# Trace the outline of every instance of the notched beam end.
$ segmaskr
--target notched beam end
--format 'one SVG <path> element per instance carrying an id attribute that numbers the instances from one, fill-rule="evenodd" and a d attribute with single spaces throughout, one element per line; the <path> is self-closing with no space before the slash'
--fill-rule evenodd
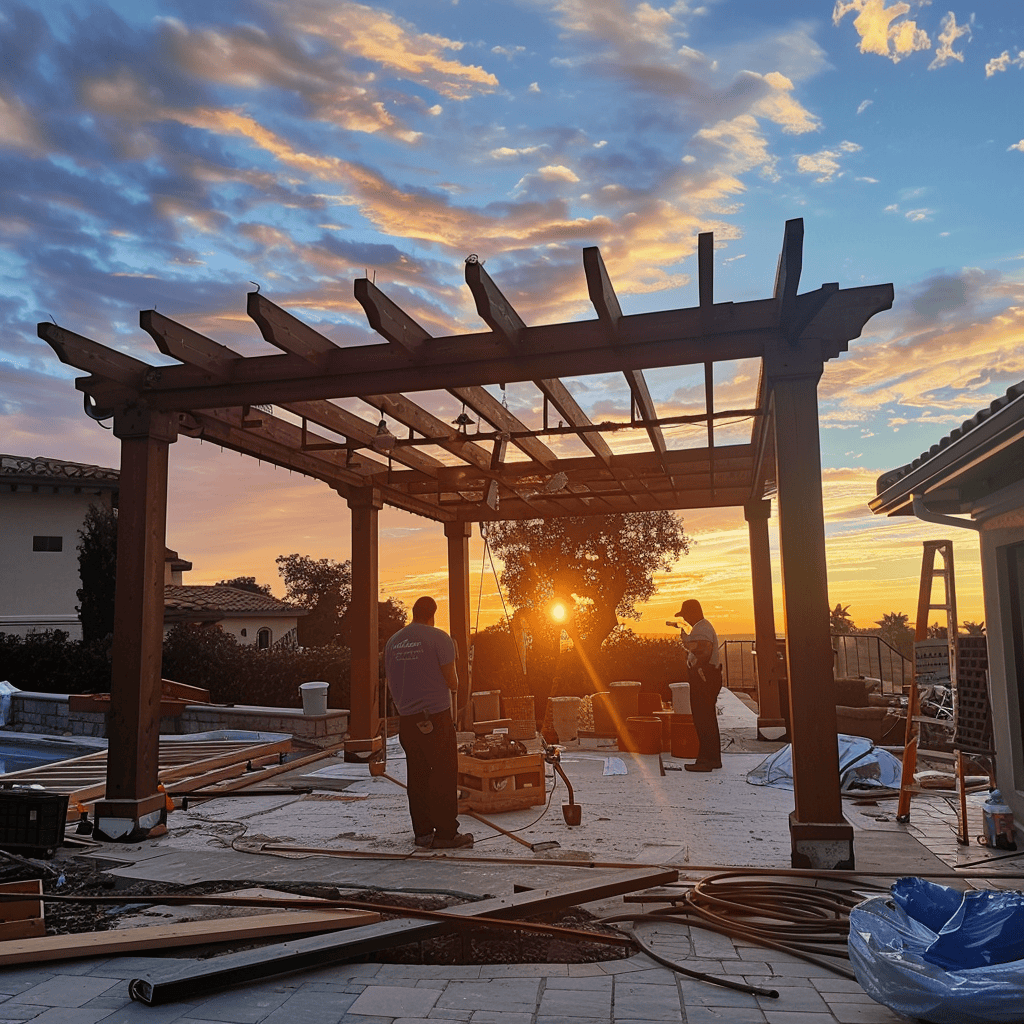
<path id="1" fill-rule="evenodd" d="M 63 328 L 53 323 L 44 321 L 37 324 L 37 335 L 49 344 L 61 362 L 134 390 L 140 389 L 148 373 L 157 368 Z"/>
<path id="2" fill-rule="evenodd" d="M 623 313 L 599 248 L 594 246 L 584 248 L 583 253 L 584 268 L 588 287 L 588 294 L 599 319 L 617 336 Z"/>
<path id="3" fill-rule="evenodd" d="M 298 357 L 317 369 L 326 369 L 333 355 L 341 350 L 333 342 L 298 318 L 256 292 L 250 292 L 247 297 L 247 314 L 257 325 L 265 341 L 284 352 Z"/>
<path id="4" fill-rule="evenodd" d="M 240 357 L 238 353 L 153 310 L 141 310 L 139 316 L 140 328 L 147 332 L 161 352 L 186 364 L 195 366 L 221 379 L 230 379 L 232 368 Z"/>
<path id="5" fill-rule="evenodd" d="M 397 346 L 414 358 L 422 356 L 426 351 L 428 344 L 432 339 L 431 335 L 399 306 L 390 299 L 367 278 L 359 278 L 354 281 L 354 295 L 364 310 L 371 328 L 393 345 Z"/>
<path id="6" fill-rule="evenodd" d="M 465 264 L 465 279 L 473 295 L 478 313 L 491 330 L 502 337 L 507 345 L 515 349 L 520 348 L 520 336 L 526 327 L 525 323 L 491 278 L 479 261 L 472 258 Z"/>

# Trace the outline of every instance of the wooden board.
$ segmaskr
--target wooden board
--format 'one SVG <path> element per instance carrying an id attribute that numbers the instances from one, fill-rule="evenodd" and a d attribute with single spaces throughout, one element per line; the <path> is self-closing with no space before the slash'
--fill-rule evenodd
<path id="1" fill-rule="evenodd" d="M 473 917 L 527 918 L 677 881 L 677 870 L 660 868 L 629 869 L 625 870 L 580 872 L 578 881 L 474 902 L 450 908 L 451 919 L 427 921 L 403 918 L 355 929 L 343 936 L 312 937 L 201 961 L 183 963 L 176 969 L 162 969 L 158 977 L 147 976 L 130 981 L 133 998 L 146 1004 L 155 1005 L 193 997 L 222 987 L 260 981 L 297 970 L 320 968 L 388 949 L 457 931 L 460 917 L 471 924 Z"/>
<path id="2" fill-rule="evenodd" d="M 0 966 L 138 952 L 150 949 L 169 948 L 232 941 L 246 941 L 266 937 L 321 933 L 378 923 L 380 915 L 373 912 L 346 910 L 284 912 L 243 917 L 145 926 L 120 930 L 22 939 L 0 942 Z"/>
<path id="3" fill-rule="evenodd" d="M 167 740 L 160 743 L 158 780 L 164 784 L 197 777 L 234 765 L 244 766 L 251 761 L 283 755 L 291 750 L 291 738 L 269 742 L 256 742 L 245 740 Z M 0 775 L 0 786 L 39 786 L 47 792 L 69 793 L 69 808 L 97 800 L 106 793 L 107 752 L 103 750 L 92 754 Z"/>
<path id="4" fill-rule="evenodd" d="M 0 941 L 21 939 L 45 935 L 44 905 L 42 899 L 42 880 L 35 879 L 0 884 L 0 893 L 24 893 L 31 897 L 23 901 L 0 901 Z"/>

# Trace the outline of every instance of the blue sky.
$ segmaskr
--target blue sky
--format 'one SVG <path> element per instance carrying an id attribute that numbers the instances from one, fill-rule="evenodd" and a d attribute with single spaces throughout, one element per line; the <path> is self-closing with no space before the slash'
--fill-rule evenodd
<path id="1" fill-rule="evenodd" d="M 465 256 L 476 252 L 528 323 L 590 318 L 580 251 L 598 244 L 627 313 L 696 304 L 696 234 L 716 232 L 715 298 L 739 301 L 769 296 L 786 218 L 805 218 L 803 289 L 893 282 L 897 300 L 827 369 L 820 388 L 831 593 L 862 625 L 892 609 L 913 610 L 922 540 L 933 528 L 875 521 L 865 509 L 878 473 L 909 461 L 1024 375 L 1024 248 L 1019 215 L 1024 152 L 1024 21 L 1015 2 L 991 0 L 966 6 L 880 0 L 801 0 L 657 4 L 583 0 L 351 3 L 314 0 L 157 0 L 73 5 L 39 0 L 0 8 L 0 450 L 116 466 L 117 442 L 83 416 L 71 372 L 35 337 L 35 322 L 46 318 L 152 362 L 163 361 L 137 325 L 138 310 L 152 307 L 244 352 L 264 350 L 243 306 L 251 282 L 343 345 L 370 338 L 351 283 L 365 273 L 435 335 L 480 329 L 461 271 Z M 192 583 L 251 573 L 279 588 L 272 558 L 288 551 L 347 558 L 349 520 L 343 503 L 321 486 L 182 439 L 173 449 L 169 544 L 195 563 Z M 740 512 L 693 512 L 684 517 L 698 544 L 668 579 L 641 628 L 654 628 L 693 590 L 740 632 L 750 618 L 745 529 Z M 439 528 L 408 516 L 387 513 L 381 575 L 384 591 L 408 600 L 442 585 L 444 542 Z M 568 382 L 580 405 L 602 419 L 628 413 L 628 391 L 617 379 L 583 377 Z M 686 371 L 650 375 L 657 407 L 669 416 L 697 402 L 698 377 Z M 959 588 L 965 617 L 980 618 L 974 541 L 965 533 Z M 721 393 L 738 397 L 753 388 L 749 366 L 722 369 Z M 538 409 L 537 393 L 523 385 L 509 387 L 508 402 L 527 421 Z M 443 396 L 427 396 L 439 413 L 457 412 Z M 493 581 L 485 586 L 484 607 L 496 608 Z"/>

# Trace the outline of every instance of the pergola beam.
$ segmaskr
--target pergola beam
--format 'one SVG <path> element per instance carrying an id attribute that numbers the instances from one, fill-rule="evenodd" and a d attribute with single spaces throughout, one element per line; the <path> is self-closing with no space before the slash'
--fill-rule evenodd
<path id="1" fill-rule="evenodd" d="M 623 316 L 623 330 L 630 343 L 618 349 L 608 344 L 605 327 L 597 320 L 526 327 L 520 355 L 513 355 L 498 343 L 493 332 L 435 338 L 424 361 L 413 365 L 385 344 L 339 348 L 324 358 L 323 370 L 315 373 L 307 360 L 290 354 L 239 358 L 231 367 L 230 382 L 211 382 L 198 367 L 164 366 L 140 384 L 152 408 L 170 410 L 350 397 L 371 393 L 408 392 L 505 383 L 577 375 L 584 366 L 588 374 L 704 363 L 711 345 L 716 361 L 763 357 L 767 340 L 777 336 L 775 299 L 719 304 L 708 335 L 701 330 L 699 307 Z M 844 322 L 843 334 L 859 323 L 850 337 L 856 337 L 873 314 L 892 306 L 892 286 L 886 285 L 843 290 L 829 300 L 829 314 Z M 72 345 L 63 360 L 88 372 L 111 376 Z M 798 296 L 797 307 L 821 305 L 817 291 Z M 41 324 L 40 336 L 50 342 L 52 325 Z M 261 311 L 274 304 L 256 295 Z"/>
<path id="2" fill-rule="evenodd" d="M 513 443 L 532 459 L 541 464 L 547 466 L 554 462 L 558 456 L 546 445 L 500 402 L 482 387 L 448 388 L 452 395 L 474 411 L 477 415 L 491 424 L 496 430 L 509 433 Z"/>
<path id="3" fill-rule="evenodd" d="M 247 294 L 247 314 L 256 323 L 265 341 L 289 354 L 300 365 L 322 369 L 342 350 L 330 340 L 298 318 L 277 306 L 256 291 Z"/>
<path id="4" fill-rule="evenodd" d="M 364 277 L 354 282 L 354 293 L 364 310 L 370 325 L 375 331 L 415 361 L 424 353 L 432 339 L 428 332 L 370 281 Z"/>

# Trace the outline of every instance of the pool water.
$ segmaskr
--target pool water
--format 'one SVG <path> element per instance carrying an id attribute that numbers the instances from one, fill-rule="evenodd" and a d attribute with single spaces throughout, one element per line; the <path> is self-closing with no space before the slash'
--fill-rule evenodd
<path id="1" fill-rule="evenodd" d="M 0 742 L 0 774 L 15 772 L 84 755 L 95 752 L 95 748 L 75 744 L 57 743 L 22 742 L 13 740 L 9 737 L 1 737 Z"/>

